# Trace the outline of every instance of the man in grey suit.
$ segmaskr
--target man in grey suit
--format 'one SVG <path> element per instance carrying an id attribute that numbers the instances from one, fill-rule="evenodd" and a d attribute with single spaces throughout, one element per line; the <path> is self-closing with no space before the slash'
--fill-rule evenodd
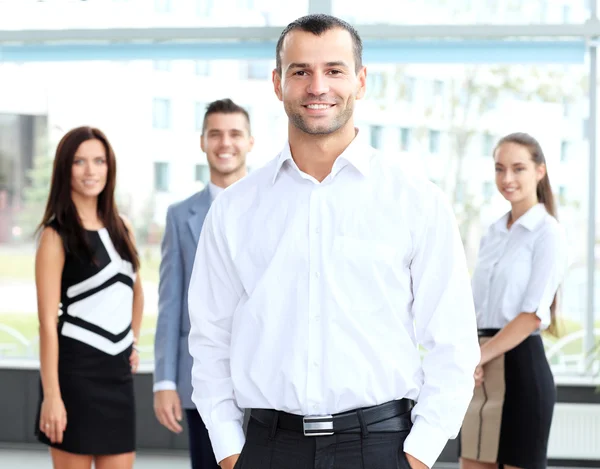
<path id="1" fill-rule="evenodd" d="M 185 411 L 189 434 L 189 444 L 193 469 L 213 469 L 218 468 L 206 429 L 196 408 L 191 399 L 192 392 L 191 377 L 192 359 L 188 350 L 188 336 L 190 328 L 188 309 L 188 286 L 192 271 L 197 245 L 204 220 L 212 201 L 221 191 L 246 175 L 246 155 L 252 148 L 254 141 L 251 135 L 249 116 L 246 110 L 229 99 L 224 99 L 210 103 L 205 114 L 201 139 L 201 149 L 206 153 L 210 171 L 210 181 L 205 189 L 185 200 L 170 206 L 167 212 L 165 233 L 161 244 L 162 258 L 160 269 L 159 294 L 159 307 L 155 341 L 154 408 L 156 416 L 162 425 L 175 433 L 181 433 L 182 407 Z"/>

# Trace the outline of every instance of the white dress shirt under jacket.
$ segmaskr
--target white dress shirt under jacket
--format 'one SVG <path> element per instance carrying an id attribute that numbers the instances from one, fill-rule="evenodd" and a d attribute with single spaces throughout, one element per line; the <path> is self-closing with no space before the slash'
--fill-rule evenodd
<path id="1" fill-rule="evenodd" d="M 193 399 L 210 434 L 217 461 L 241 451 L 244 441 L 242 408 L 270 408 L 301 415 L 327 415 L 407 397 L 418 401 L 413 411 L 414 424 L 403 449 L 431 467 L 449 438 L 456 436 L 473 393 L 473 370 L 480 359 L 471 289 L 463 249 L 452 210 L 440 190 L 424 179 L 406 176 L 397 164 L 369 147 L 359 135 L 337 159 L 330 174 L 321 183 L 298 169 L 287 145 L 277 158 L 225 190 L 211 207 L 204 224 L 189 288 L 190 333 L 189 346 L 194 362 L 192 371 Z M 416 344 L 428 350 L 422 363 Z"/>
<path id="2" fill-rule="evenodd" d="M 502 328 L 522 312 L 536 313 L 541 321 L 541 330 L 550 326 L 550 307 L 557 290 L 564 277 L 567 267 L 567 241 L 564 231 L 555 218 L 548 214 L 543 204 L 536 204 L 518 219 L 507 230 L 508 212 L 491 226 L 481 242 L 477 263 L 473 276 L 472 283 L 478 328 Z"/>

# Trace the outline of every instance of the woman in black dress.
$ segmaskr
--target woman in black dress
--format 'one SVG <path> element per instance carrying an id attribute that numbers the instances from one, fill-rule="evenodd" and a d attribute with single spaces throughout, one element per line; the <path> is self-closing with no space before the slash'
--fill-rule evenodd
<path id="1" fill-rule="evenodd" d="M 493 153 L 498 190 L 511 205 L 511 209 L 492 225 L 482 240 L 472 281 L 482 358 L 475 374 L 476 387 L 462 427 L 460 442 L 461 452 L 461 469 L 546 469 L 548 443 L 556 394 L 552 373 L 545 355 L 541 334 L 543 330 L 556 331 L 556 293 L 565 275 L 567 264 L 567 240 L 563 228 L 558 222 L 544 155 L 538 142 L 528 134 L 516 133 L 502 138 Z"/>
<path id="2" fill-rule="evenodd" d="M 143 306 L 143 296 L 139 273 L 139 261 L 131 227 L 118 213 L 114 199 L 116 172 L 115 156 L 110 144 L 102 132 L 95 128 L 81 127 L 69 131 L 59 143 L 55 157 L 49 199 L 40 228 L 41 232 L 36 258 L 36 283 L 40 329 L 40 356 L 41 396 L 36 427 L 38 440 L 50 446 L 54 469 L 74 468 L 90 469 L 93 461 L 97 469 L 132 469 L 135 456 L 135 408 L 132 373 L 136 371 L 139 360 L 135 344 L 140 330 Z"/>

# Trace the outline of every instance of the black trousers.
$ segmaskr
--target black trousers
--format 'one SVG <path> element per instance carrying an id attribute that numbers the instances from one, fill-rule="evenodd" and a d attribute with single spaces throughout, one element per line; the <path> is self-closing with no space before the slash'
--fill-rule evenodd
<path id="1" fill-rule="evenodd" d="M 197 410 L 195 409 L 185 409 L 188 427 L 189 441 L 189 445 L 191 460 L 191 465 L 192 469 L 219 469 L 212 447 L 207 430 Z"/>
<path id="2" fill-rule="evenodd" d="M 342 433 L 329 436 L 305 436 L 299 432 L 267 427 L 253 418 L 250 418 L 245 445 L 234 469 L 411 469 L 402 447 L 409 431 L 382 433 L 369 432 L 361 433 Z"/>

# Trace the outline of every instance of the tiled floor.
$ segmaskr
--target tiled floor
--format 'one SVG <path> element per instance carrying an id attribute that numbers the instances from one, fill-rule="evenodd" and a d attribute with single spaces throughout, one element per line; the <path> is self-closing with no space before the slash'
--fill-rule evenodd
<path id="1" fill-rule="evenodd" d="M 0 446 L 0 469 L 52 469 L 49 456 L 45 449 L 35 445 L 25 445 L 14 447 Z M 137 454 L 135 469 L 190 469 L 189 458 L 185 452 L 161 452 L 143 451 Z M 457 465 L 451 464 L 439 464 L 433 467 L 436 469 L 457 469 Z M 567 468 L 547 468 L 550 469 L 569 469 Z"/>
<path id="2" fill-rule="evenodd" d="M 0 469 L 52 469 L 49 455 L 47 451 L 35 447 L 20 447 L 17 449 L 12 448 L 0 447 Z M 190 469 L 189 460 L 186 453 L 180 452 L 160 453 L 146 452 L 137 455 L 135 469 Z"/>

